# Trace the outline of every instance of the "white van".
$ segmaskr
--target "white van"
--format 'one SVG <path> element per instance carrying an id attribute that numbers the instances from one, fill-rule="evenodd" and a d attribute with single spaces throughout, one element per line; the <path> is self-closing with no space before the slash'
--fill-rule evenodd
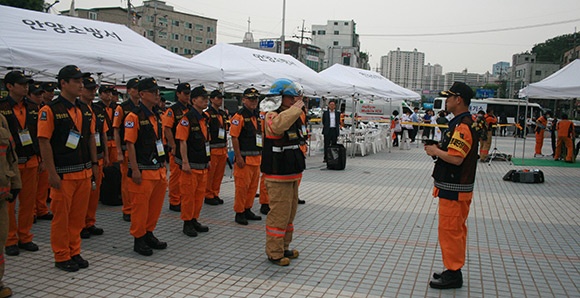
<path id="1" fill-rule="evenodd" d="M 494 115 L 498 117 L 503 114 L 507 117 L 508 123 L 515 123 L 518 111 L 518 105 L 521 114 L 523 115 L 525 110 L 526 104 L 525 100 L 496 98 L 488 98 L 486 99 L 472 99 L 469 109 L 470 113 L 474 114 L 481 110 L 485 111 L 489 108 L 494 109 Z M 528 103 L 528 118 L 537 117 L 541 115 L 543 109 L 538 103 Z M 445 110 L 445 102 L 446 98 L 440 97 L 434 98 L 433 109 L 436 115 L 441 110 Z"/>

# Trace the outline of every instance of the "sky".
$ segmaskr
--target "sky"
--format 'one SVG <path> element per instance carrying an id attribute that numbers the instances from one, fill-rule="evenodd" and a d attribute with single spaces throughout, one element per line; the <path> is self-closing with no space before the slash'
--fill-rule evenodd
<path id="1" fill-rule="evenodd" d="M 303 21 L 307 31 L 314 25 L 325 25 L 328 20 L 354 20 L 360 39 L 361 50 L 370 53 L 370 65 L 373 70 L 380 66 L 380 58 L 394 50 L 409 51 L 417 50 L 425 54 L 425 63 L 440 64 L 443 68 L 443 73 L 467 71 L 475 73 L 484 73 L 491 70 L 493 64 L 502 61 L 510 62 L 513 54 L 530 51 L 534 45 L 563 34 L 571 34 L 580 29 L 580 0 L 491 0 L 483 1 L 461 0 L 409 0 L 405 1 L 375 0 L 338 1 L 334 0 L 286 0 L 285 40 L 299 34 Z M 283 0 L 244 0 L 240 1 L 212 0 L 167 0 L 166 4 L 174 6 L 175 10 L 217 19 L 217 42 L 227 43 L 240 42 L 248 28 L 248 18 L 251 18 L 251 30 L 255 39 L 279 37 L 282 33 Z M 127 0 L 75 0 L 75 6 L 79 8 L 127 6 Z M 71 0 L 62 0 L 52 8 L 52 13 L 69 9 Z M 138 6 L 143 2 L 139 0 L 131 0 L 132 5 Z M 577 40 L 580 46 L 580 32 Z M 49 4 L 55 0 L 46 0 Z"/>

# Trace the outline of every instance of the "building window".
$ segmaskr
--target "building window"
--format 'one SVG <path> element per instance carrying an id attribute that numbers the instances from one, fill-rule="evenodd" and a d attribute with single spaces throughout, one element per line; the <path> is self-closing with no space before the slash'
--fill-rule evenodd
<path id="1" fill-rule="evenodd" d="M 93 11 L 89 11 L 88 14 L 89 19 L 93 20 L 97 20 L 98 18 L 98 13 Z"/>
<path id="2" fill-rule="evenodd" d="M 172 23 L 173 26 L 178 27 L 179 27 L 180 23 L 179 21 L 175 20 L 173 20 Z"/>
<path id="3" fill-rule="evenodd" d="M 213 39 L 207 39 L 207 42 L 205 42 L 209 45 L 213 45 L 214 43 Z"/>
<path id="4" fill-rule="evenodd" d="M 349 22 L 344 22 L 344 25 L 347 26 L 349 25 Z"/>
<path id="5" fill-rule="evenodd" d="M 338 35 L 341 33 L 338 31 L 334 31 L 334 35 Z"/>
<path id="6" fill-rule="evenodd" d="M 536 76 L 541 76 L 541 72 L 542 74 L 541 70 L 536 70 L 535 73 Z"/>
<path id="7" fill-rule="evenodd" d="M 185 34 L 184 39 L 185 41 L 192 42 L 192 36 L 186 35 Z"/>
<path id="8" fill-rule="evenodd" d="M 204 26 L 199 24 L 196 24 L 195 26 L 195 30 L 199 31 L 203 31 L 204 30 Z"/>
<path id="9" fill-rule="evenodd" d="M 155 31 L 151 30 L 146 31 L 149 32 L 146 34 L 150 37 L 153 37 L 154 36 L 154 32 Z"/>
<path id="10" fill-rule="evenodd" d="M 336 46 L 340 45 L 339 44 L 339 42 L 337 41 L 333 41 L 333 45 Z"/>
<path id="11" fill-rule="evenodd" d="M 171 52 L 176 53 L 180 52 L 179 51 L 179 48 L 177 47 L 171 47 Z"/>
<path id="12" fill-rule="evenodd" d="M 201 53 L 203 51 L 199 50 L 195 50 L 194 52 L 196 55 Z"/>
<path id="13" fill-rule="evenodd" d="M 194 39 L 196 39 L 196 43 L 202 44 L 203 42 L 203 37 L 199 37 L 199 36 Z"/>
<path id="14" fill-rule="evenodd" d="M 184 52 L 182 53 L 187 54 L 192 54 L 192 50 L 190 49 L 184 49 Z"/>
<path id="15" fill-rule="evenodd" d="M 147 22 L 152 23 L 154 22 L 154 16 L 146 16 L 146 18 Z"/>
<path id="16" fill-rule="evenodd" d="M 172 40 L 179 40 L 179 34 L 176 34 L 175 33 L 171 34 L 172 36 Z"/>
<path id="17" fill-rule="evenodd" d="M 192 29 L 193 28 L 193 24 L 188 22 L 187 23 L 186 21 L 184 26 L 189 29 Z"/>
<path id="18" fill-rule="evenodd" d="M 158 33 L 158 37 L 161 39 L 167 39 L 167 32 L 164 32 L 162 31 Z"/>
<path id="19" fill-rule="evenodd" d="M 312 31 L 312 35 L 316 35 L 316 31 Z"/>
<path id="20" fill-rule="evenodd" d="M 334 25 L 338 25 L 338 22 L 334 22 Z"/>
<path id="21" fill-rule="evenodd" d="M 325 30 L 318 30 L 318 33 L 316 34 L 321 35 L 325 35 Z"/>
<path id="22" fill-rule="evenodd" d="M 212 27 L 208 26 L 207 28 L 207 32 L 213 32 L 216 30 Z"/>

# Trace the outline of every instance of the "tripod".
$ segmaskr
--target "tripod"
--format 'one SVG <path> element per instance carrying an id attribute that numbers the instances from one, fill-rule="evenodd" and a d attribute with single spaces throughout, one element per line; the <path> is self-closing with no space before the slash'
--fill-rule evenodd
<path id="1" fill-rule="evenodd" d="M 506 155 L 508 154 L 503 153 L 497 149 L 497 138 L 499 137 L 500 133 L 499 125 L 496 125 L 495 128 L 496 135 L 494 138 L 494 147 L 488 156 L 488 166 L 491 166 L 491 163 L 495 158 L 500 156 L 511 163 L 511 155 Z"/>

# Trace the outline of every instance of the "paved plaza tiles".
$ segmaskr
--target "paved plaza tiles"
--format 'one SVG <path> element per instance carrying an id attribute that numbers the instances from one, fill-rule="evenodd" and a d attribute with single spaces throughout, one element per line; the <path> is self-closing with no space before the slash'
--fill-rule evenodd
<path id="1" fill-rule="evenodd" d="M 278 267 L 268 262 L 264 250 L 264 219 L 242 227 L 234 222 L 233 201 L 233 182 L 227 169 L 222 189 L 223 206 L 203 206 L 200 222 L 210 226 L 210 232 L 191 238 L 184 235 L 178 213 L 168 211 L 167 199 L 155 234 L 169 245 L 168 249 L 155 252 L 152 257 L 141 256 L 132 251 L 133 240 L 129 233 L 129 223 L 122 221 L 120 207 L 98 206 L 97 225 L 105 229 L 105 234 L 82 241 L 82 256 L 90 262 L 90 267 L 73 274 L 55 269 L 49 240 L 50 222 L 40 221 L 34 225 L 35 242 L 41 247 L 39 253 L 22 251 L 18 257 L 7 256 L 5 283 L 15 291 L 14 297 L 580 297 L 580 168 L 544 167 L 546 182 L 542 184 L 521 184 L 502 181 L 502 177 L 508 170 L 526 168 L 495 160 L 490 165 L 479 163 L 477 173 L 475 194 L 468 222 L 467 262 L 463 270 L 464 287 L 456 290 L 435 290 L 428 287 L 430 274 L 443 268 L 437 241 L 437 201 L 431 197 L 433 163 L 420 146 L 413 145 L 409 152 L 396 148 L 363 157 L 348 158 L 346 171 L 326 171 L 320 155 L 309 156 L 299 196 L 308 203 L 299 206 L 293 247 L 300 250 L 300 256 L 287 267 Z M 512 154 L 513 138 L 505 137 L 497 141 L 498 149 Z M 533 141 L 529 137 L 524 156 L 532 158 Z M 523 141 L 518 139 L 517 155 L 521 156 Z M 552 153 L 547 138 L 544 153 Z M 257 198 L 253 209 L 258 214 L 259 206 Z"/>

